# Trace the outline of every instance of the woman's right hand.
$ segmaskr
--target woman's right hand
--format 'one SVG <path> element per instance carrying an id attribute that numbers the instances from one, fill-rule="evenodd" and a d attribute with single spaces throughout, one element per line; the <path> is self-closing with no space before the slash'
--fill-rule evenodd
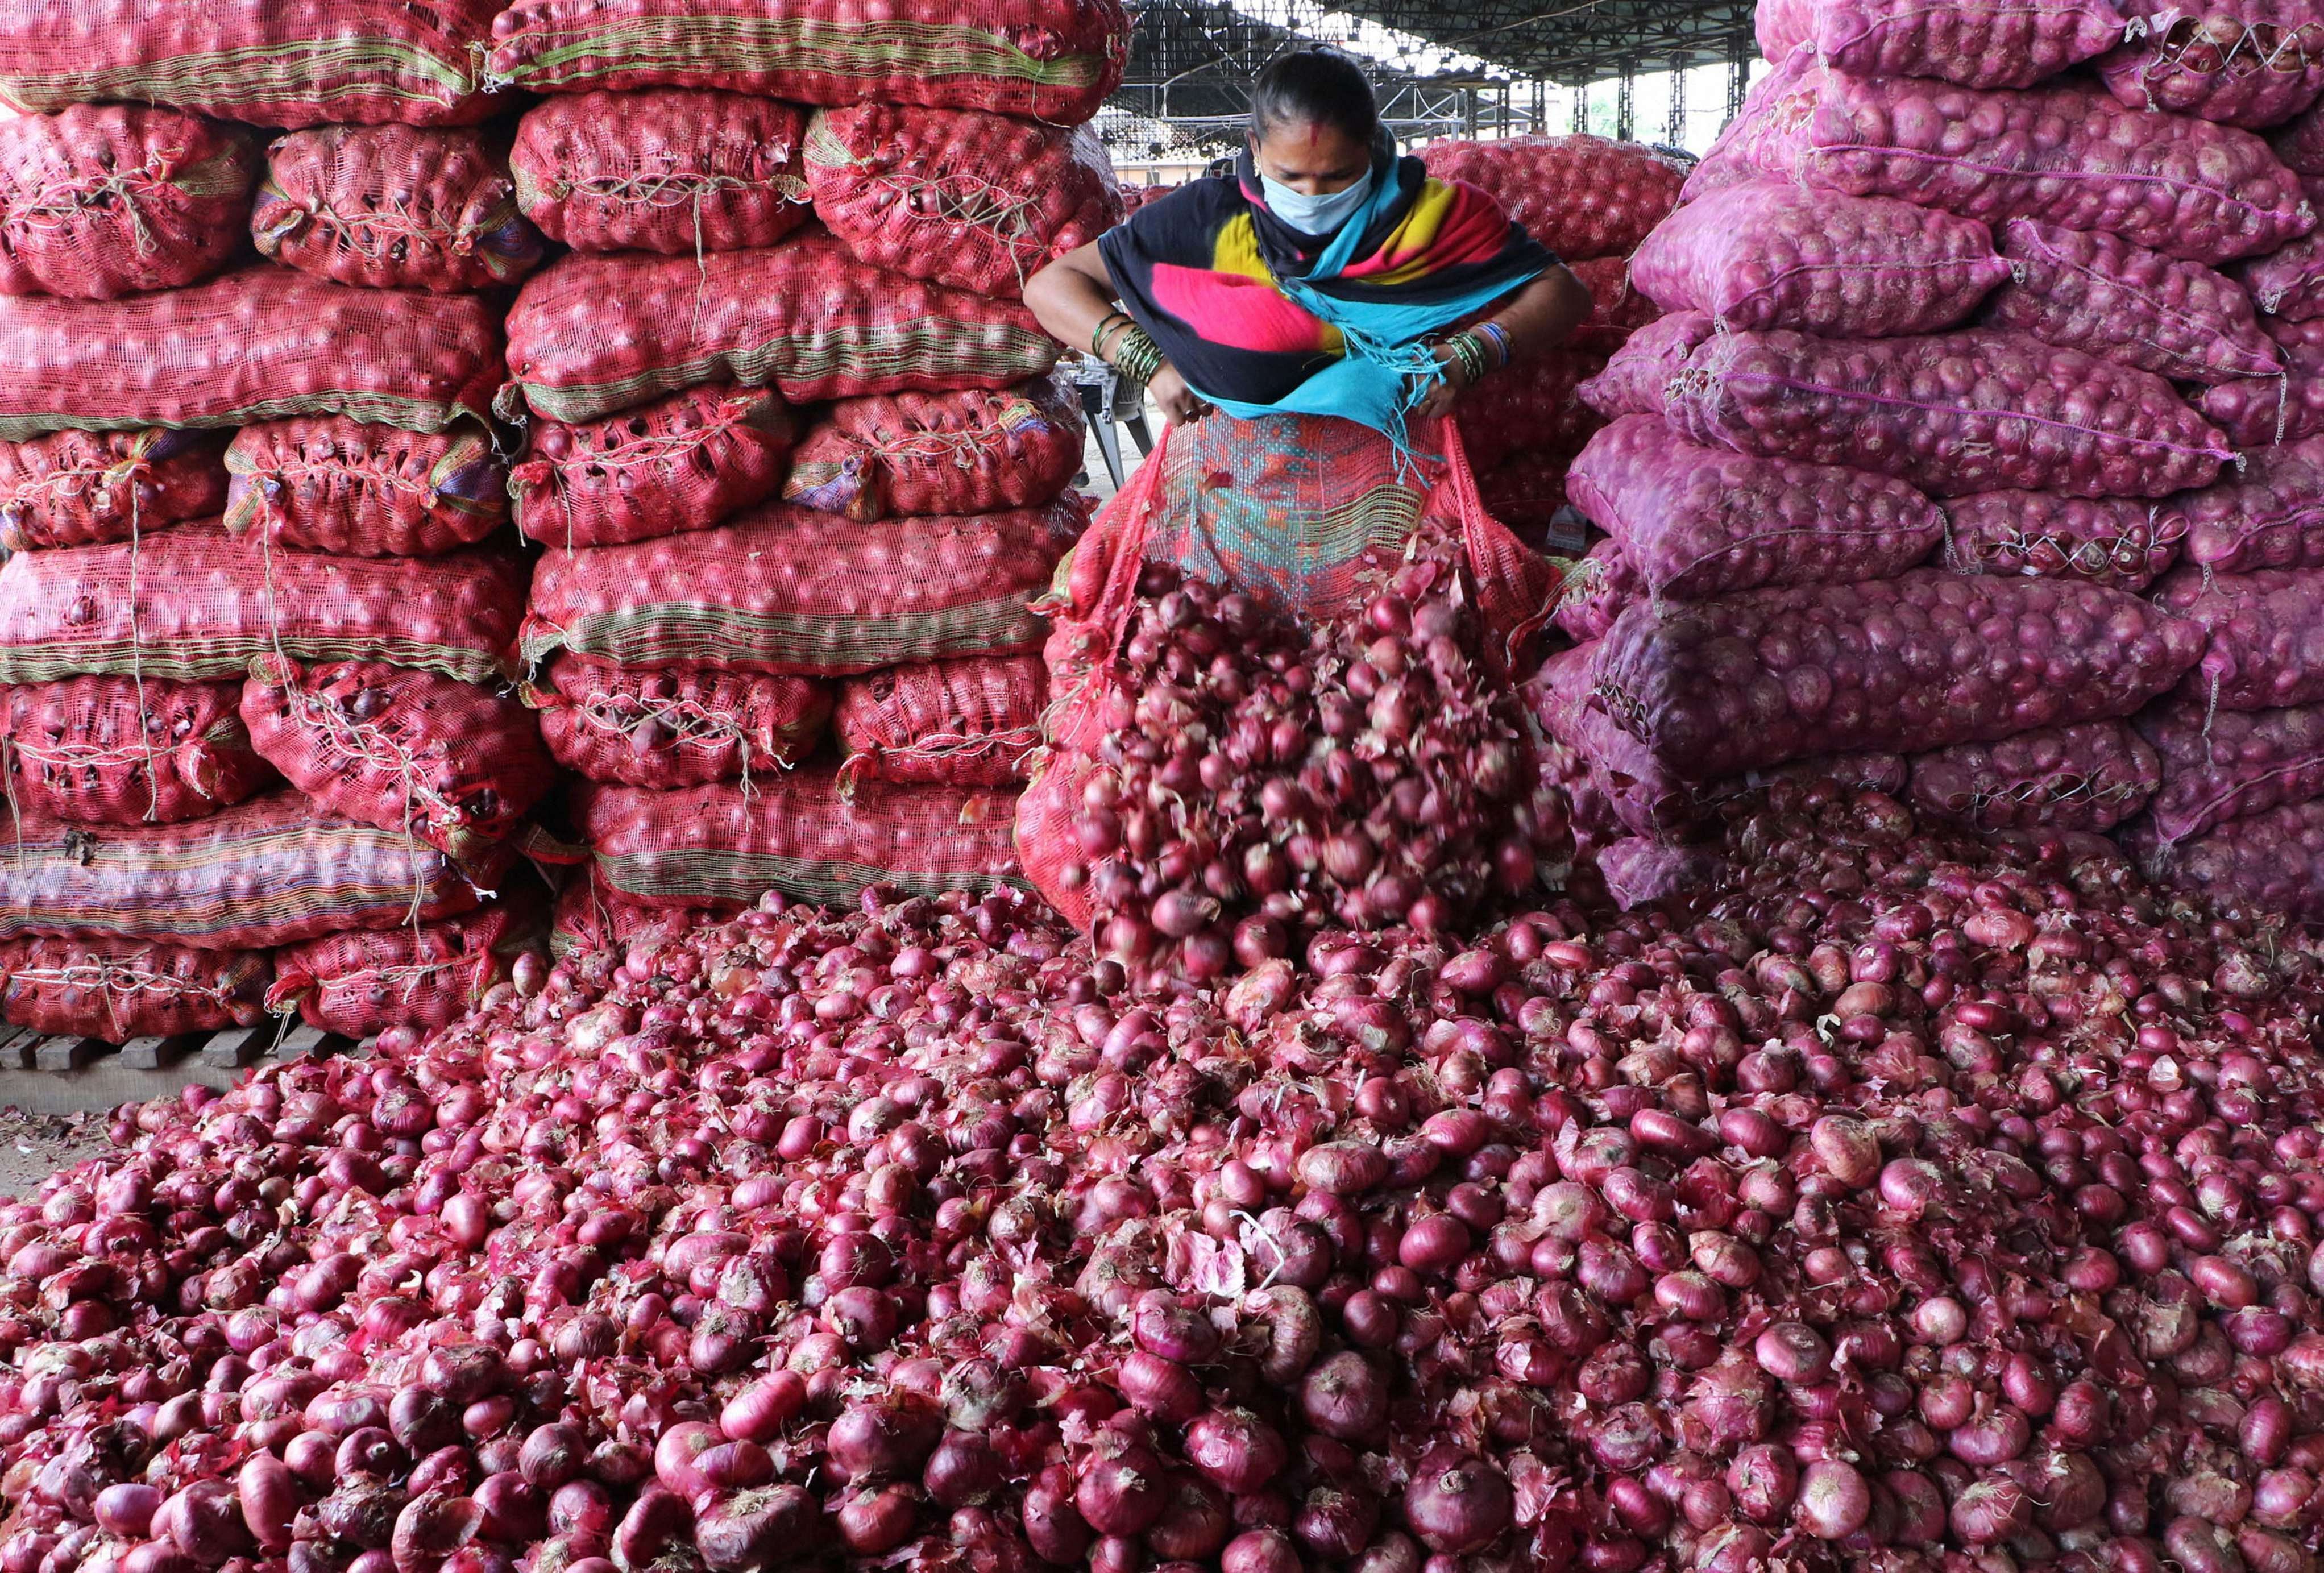
<path id="1" fill-rule="evenodd" d="M 1167 422 L 1174 427 L 1197 422 L 1211 410 L 1211 406 L 1190 389 L 1176 368 L 1166 363 L 1148 384 L 1148 390 Z"/>

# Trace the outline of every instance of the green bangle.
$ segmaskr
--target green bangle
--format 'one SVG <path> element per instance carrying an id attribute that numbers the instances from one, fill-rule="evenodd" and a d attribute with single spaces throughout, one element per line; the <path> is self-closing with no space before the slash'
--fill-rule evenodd
<path id="1" fill-rule="evenodd" d="M 1162 354 L 1146 331 L 1133 324 L 1114 344 L 1114 353 L 1111 363 L 1123 376 L 1136 382 L 1149 382 L 1161 367 Z"/>
<path id="2" fill-rule="evenodd" d="M 1119 326 L 1135 327 L 1134 319 L 1117 308 L 1100 320 L 1093 332 L 1091 345 L 1092 355 L 1101 360 L 1106 359 L 1102 345 L 1111 330 Z"/>
<path id="3" fill-rule="evenodd" d="M 1444 343 L 1462 369 L 1468 382 L 1472 384 L 1481 380 L 1488 370 L 1483 345 L 1472 332 L 1463 332 L 1449 337 Z"/>

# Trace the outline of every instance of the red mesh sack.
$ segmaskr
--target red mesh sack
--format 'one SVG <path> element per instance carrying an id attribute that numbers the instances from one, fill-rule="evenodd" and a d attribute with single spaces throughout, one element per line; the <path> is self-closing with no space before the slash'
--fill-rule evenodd
<path id="1" fill-rule="evenodd" d="M 765 391 L 721 385 L 684 390 L 633 409 L 595 421 L 572 425 L 542 419 L 532 422 L 528 455 L 509 473 L 518 526 L 530 538 L 566 549 L 630 543 L 714 526 L 773 495 L 783 484 L 798 435 L 797 419 L 778 396 Z"/>
<path id="2" fill-rule="evenodd" d="M 1529 358 L 1489 375 L 1458 402 L 1457 419 L 1471 462 L 1481 475 L 1521 454 L 1568 457 L 1579 452 L 1603 423 L 1578 393 L 1582 383 L 1606 371 L 1607 358 L 1589 352 L 1563 349 Z"/>
<path id="3" fill-rule="evenodd" d="M 1594 543 L 1582 559 L 1571 565 L 1550 605 L 1552 623 L 1571 639 L 1583 642 L 1603 639 L 1625 609 L 1647 596 L 1647 588 L 1620 542 L 1609 538 Z"/>
<path id="4" fill-rule="evenodd" d="M 1041 741 L 1041 719 L 1047 702 L 1047 668 L 1039 656 L 916 663 L 849 680 L 840 686 L 836 713 L 836 731 L 848 754 L 839 775 L 842 790 L 851 792 L 863 780 L 964 787 L 1005 786 L 1026 779 L 1030 757 Z"/>
<path id="5" fill-rule="evenodd" d="M 2098 61 L 2098 70 L 2117 101 L 2135 109 L 2159 110 L 2253 130 L 2278 125 L 2307 110 L 2324 92 L 2324 6 L 2314 0 L 2202 0 L 2196 6 L 2172 6 L 2147 19 L 2145 27 Z"/>
<path id="6" fill-rule="evenodd" d="M 161 1036 L 258 1025 L 272 967 L 264 951 L 202 950 L 135 939 L 73 939 L 32 936 L 0 945 L 0 1014 L 10 1025 L 57 1035 L 96 1037 L 118 1044 L 141 1036 Z"/>
<path id="7" fill-rule="evenodd" d="M 104 433 L 65 431 L 18 442 L 0 443 L 0 548 L 13 552 L 108 543 L 191 519 L 216 515 L 226 501 L 227 478 L 222 460 L 224 438 L 189 432 L 149 428 Z"/>
<path id="8" fill-rule="evenodd" d="M 2184 564 L 2161 581 L 2153 597 L 2163 608 L 2194 625 L 2207 640 L 2197 669 L 2188 674 L 2182 693 L 2215 709 L 2250 711 L 2324 703 L 2324 573 L 2270 570 L 2239 575 L 2221 575 Z"/>
<path id="9" fill-rule="evenodd" d="M 2155 751 L 2123 722 L 2109 720 L 2036 730 L 1995 742 L 1972 742 L 1917 755 L 1911 759 L 1910 801 L 1923 810 L 1967 823 L 1978 831 L 2043 830 L 2104 832 L 2135 815 L 2153 798 L 2161 781 Z"/>
<path id="10" fill-rule="evenodd" d="M 223 522 L 229 533 L 285 547 L 363 557 L 439 556 L 481 541 L 506 520 L 508 511 L 508 472 L 483 430 L 467 425 L 429 435 L 333 415 L 247 426 L 233 438 L 225 461 L 233 479 Z"/>
<path id="11" fill-rule="evenodd" d="M 2133 593 L 2144 589 L 2177 560 L 2184 538 L 2184 521 L 2144 499 L 2083 499 L 2026 492 L 1993 492 L 1947 500 L 1941 504 L 1948 521 L 1943 565 L 1955 573 L 2006 576 L 2076 578 Z"/>
<path id="12" fill-rule="evenodd" d="M 2324 796 L 2324 704 L 2246 712 L 2215 710 L 2200 699 L 2181 696 L 2148 707 L 2134 722 L 2161 759 L 2161 787 L 2152 805 L 2153 832 L 2164 843 L 2195 838 L 2227 821 Z"/>
<path id="13" fill-rule="evenodd" d="M 2124 593 L 2070 580 L 1991 580 L 1917 569 L 1892 581 L 1749 592 L 1711 602 L 1637 603 L 1618 619 L 1600 654 L 1598 703 L 1672 769 L 1694 778 L 1715 779 L 1824 752 L 1940 748 L 2129 713 L 2178 680 L 2201 656 L 2201 630 Z"/>
<path id="14" fill-rule="evenodd" d="M 256 249 L 275 262 L 347 285 L 449 292 L 482 290 L 518 281 L 540 263 L 545 249 L 540 235 L 519 211 L 506 161 L 475 131 L 336 125 L 286 134 L 269 150 L 267 175 L 249 217 Z"/>
<path id="15" fill-rule="evenodd" d="M 2186 561 L 2224 574 L 2242 574 L 2262 569 L 2324 568 L 2324 438 L 2314 438 L 2248 454 L 2240 468 L 2226 471 L 2212 487 L 2172 498 L 2157 513 L 2157 527 L 2184 534 Z"/>
<path id="16" fill-rule="evenodd" d="M 476 550 L 426 561 L 367 560 L 285 551 L 255 551 L 206 520 L 170 530 L 139 543 L 18 555 L 0 568 L 0 683 L 39 683 L 87 673 L 189 679 L 238 677 L 258 657 L 278 653 L 297 660 L 377 659 L 482 682 L 502 675 L 521 616 L 522 566 L 509 557 Z"/>
<path id="17" fill-rule="evenodd" d="M 843 0 L 521 0 L 496 20 L 489 64 L 490 78 L 541 93 L 666 86 L 723 88 L 823 105 L 888 102 L 984 110 L 1062 124 L 1088 121 L 1120 78 L 1129 41 L 1129 22 L 1116 0 L 960 0 L 938 9 L 893 13 L 875 22 Z"/>
<path id="18" fill-rule="evenodd" d="M 1713 336 L 1717 327 L 1707 313 L 1680 310 L 1633 333 L 1622 347 L 1611 355 L 1603 371 L 1583 382 L 1577 390 L 1581 400 L 1600 415 L 1609 419 L 1626 414 L 1665 415 L 1668 407 L 1667 391 L 1673 379 L 1686 368 L 1696 349 Z M 1490 386 L 1490 378 L 1479 391 Z"/>
<path id="19" fill-rule="evenodd" d="M 1449 140 L 1434 143 L 1419 151 L 1430 175 L 1440 179 L 1465 181 L 1486 191 L 1537 241 L 1566 262 L 1628 255 L 1670 214 L 1686 178 L 1681 161 L 1638 144 L 1574 134 L 1559 137 L 1522 137 L 1484 142 Z"/>
<path id="20" fill-rule="evenodd" d="M 557 764 L 589 780 L 664 791 L 725 780 L 752 781 L 756 772 L 789 769 L 814 752 L 834 712 L 832 689 L 804 678 L 699 669 L 640 669 L 565 654 L 549 664 L 544 681 L 526 687 L 526 699 L 540 711 L 540 734 Z"/>
<path id="21" fill-rule="evenodd" d="M 659 936 L 678 940 L 697 927 L 721 921 L 737 908 L 738 904 L 726 903 L 673 908 L 649 906 L 604 888 L 592 873 L 586 872 L 567 881 L 556 899 L 549 941 L 552 955 L 560 961 L 569 955 L 615 946 L 627 946 L 637 938 Z"/>
<path id="22" fill-rule="evenodd" d="M 115 100 L 171 105 L 264 126 L 305 126 L 332 122 L 431 124 L 469 123 L 488 116 L 497 106 L 476 92 L 475 51 L 491 34 L 499 0 L 46 0 L 0 13 L 0 98 L 23 110 L 56 110 L 78 103 Z"/>
<path id="23" fill-rule="evenodd" d="M 269 658 L 257 663 L 242 695 L 241 712 L 255 750 L 323 810 L 366 824 L 405 832 L 462 860 L 507 838 L 553 783 L 554 772 L 532 713 L 516 700 L 441 676 L 370 662 L 322 663 L 302 669 Z"/>
<path id="24" fill-rule="evenodd" d="M 806 134 L 805 170 L 816 215 L 859 258 L 877 267 L 982 294 L 1018 299 L 1027 280 L 1055 258 L 1089 243 L 1122 220 L 1124 210 L 1110 161 L 1095 133 L 989 114 L 873 104 L 817 112 Z"/>
<path id="25" fill-rule="evenodd" d="M 726 783 L 664 793 L 594 785 L 576 791 L 576 811 L 595 855 L 594 869 L 606 888 L 660 906 L 753 901 L 769 890 L 822 906 L 853 906 L 864 886 L 885 882 L 909 895 L 931 895 L 952 889 L 982 891 L 1024 883 L 1014 848 L 1015 792 L 867 784 L 844 796 L 835 770 L 825 767 L 804 769 L 742 789 Z"/>
<path id="26" fill-rule="evenodd" d="M 1506 526 L 1527 548 L 1547 555 L 1560 534 L 1559 515 L 1567 509 L 1565 478 L 1570 460 L 1563 453 L 1544 457 L 1519 455 L 1475 476 L 1479 495 L 1487 513 Z M 1568 523 L 1579 516 L 1565 513 Z"/>
<path id="27" fill-rule="evenodd" d="M 1435 420 L 1415 424 L 1410 458 L 1354 421 L 1287 416 L 1248 422 L 1222 412 L 1169 431 L 1078 545 L 1050 600 L 1058 620 L 1043 652 L 1049 672 L 1048 754 L 1018 805 L 1018 836 L 1032 886 L 1076 927 L 1087 932 L 1098 910 L 1075 869 L 1087 870 L 1077 828 L 1083 790 L 1102 761 L 1111 706 L 1130 703 L 1119 690 L 1129 664 L 1115 658 L 1140 607 L 1139 585 L 1157 564 L 1243 593 L 1271 617 L 1319 621 L 1354 617 L 1375 598 L 1375 565 L 1406 560 L 1440 585 L 1456 583 L 1476 611 L 1490 667 L 1517 668 L 1542 622 L 1554 568 L 1525 547 L 1482 507 L 1457 426 Z M 1311 511 L 1331 503 L 1345 520 L 1333 531 L 1310 526 Z M 1189 469 L 1221 477 L 1179 494 L 1180 463 L 1192 458 Z"/>
<path id="28" fill-rule="evenodd" d="M 2282 353 L 2261 327 L 2246 290 L 2211 268 L 2138 247 L 2114 236 L 2063 229 L 2016 218 L 2003 227 L 2001 250 L 2014 270 L 2013 279 L 1989 301 L 1986 324 L 2149 371 L 2174 381 L 2215 383 L 2279 374 Z"/>
<path id="29" fill-rule="evenodd" d="M 273 266 L 256 265 L 190 288 L 105 303 L 0 296 L 0 359 L 14 374 L 0 386 L 0 440 L 18 440 L 63 428 L 99 430 L 154 426 L 235 427 L 296 415 L 330 412 L 422 430 L 438 430 L 464 416 L 485 417 L 502 373 L 498 313 L 480 299 L 352 289 Z"/>
<path id="30" fill-rule="evenodd" d="M 293 1010 L 313 1026 L 361 1040 L 396 1026 L 432 1032 L 473 1010 L 496 985 L 508 980 L 517 958 L 527 953 L 543 954 L 547 947 L 539 902 L 496 901 L 471 915 L 440 923 L 378 932 L 334 934 L 282 948 L 274 958 L 274 982 L 264 991 L 264 1007 L 278 1014 Z"/>
<path id="31" fill-rule="evenodd" d="M 1304 618 L 1327 618 L 1369 602 L 1362 559 L 1373 550 L 1403 550 L 1425 526 L 1443 525 L 1463 540 L 1489 603 L 1488 618 L 1504 631 L 1537 627 L 1554 572 L 1522 545 L 1481 504 L 1461 434 L 1452 423 L 1414 426 L 1409 459 L 1399 456 L 1385 437 L 1356 422 L 1327 417 L 1275 416 L 1250 421 L 1222 413 L 1173 433 L 1134 474 L 1148 479 L 1120 494 L 1134 502 L 1111 504 L 1073 553 L 1067 595 L 1076 608 L 1093 604 L 1098 588 L 1128 573 L 1130 561 L 1173 564 L 1188 576 L 1234 586 L 1275 611 Z"/>
<path id="32" fill-rule="evenodd" d="M 1600 432 L 1576 459 L 1568 477 L 1569 493 L 1579 509 L 1618 540 L 1638 580 L 1652 593 L 1689 600 L 1769 585 L 1832 583 L 1893 576 L 1925 559 L 1944 535 L 1944 517 L 1934 503 L 1905 483 L 1848 468 L 1739 455 L 1688 443 L 1655 416 L 1629 416 Z"/>
<path id="33" fill-rule="evenodd" d="M 241 225 L 258 162 L 253 139 L 244 131 L 176 110 L 127 106 L 75 106 L 57 113 L 0 121 L 0 292 L 97 299 L 189 285 L 212 274 L 239 249 Z"/>
<path id="34" fill-rule="evenodd" d="M 2264 330 L 2283 350 L 2284 368 L 2279 374 L 2224 383 L 2201 390 L 2196 402 L 2199 412 L 2219 428 L 2238 448 L 2252 449 L 2324 433 L 2324 318 L 2297 320 L 2271 316 L 2261 319 Z"/>
<path id="35" fill-rule="evenodd" d="M 1768 60 L 1785 60 L 1803 43 L 1830 62 L 1858 72 L 1939 78 L 1974 87 L 2025 88 L 2119 45 L 2128 24 L 2115 0 L 1760 0 L 1754 17 L 1758 42 Z"/>
<path id="36" fill-rule="evenodd" d="M 595 92 L 546 100 L 524 115 L 510 155 L 518 202 L 544 234 L 584 252 L 633 250 L 688 255 L 770 245 L 797 230 L 811 216 L 799 158 L 807 113 L 794 106 L 738 93 L 668 89 L 629 93 Z"/>
<path id="37" fill-rule="evenodd" d="M 970 517 L 896 520 L 871 529 L 834 530 L 827 515 L 772 504 L 720 529 L 627 546 L 547 554 L 537 566 L 522 640 L 523 658 L 535 665 L 560 649 L 637 667 L 683 665 L 807 676 L 843 676 L 920 659 L 1039 649 L 1045 625 L 1028 608 L 1085 523 L 1084 505 L 1070 495 L 1041 509 Z"/>
<path id="38" fill-rule="evenodd" d="M 1700 310 L 1735 329 L 1791 328 L 1833 337 L 1872 337 L 1933 332 L 1958 326 L 2010 274 L 1985 224 L 1892 199 L 1843 198 L 1763 179 L 1740 184 L 1681 207 L 1646 240 L 1630 263 L 1630 276 L 1644 293 L 1671 310 Z"/>
<path id="39" fill-rule="evenodd" d="M 2315 228 L 2315 218 L 2295 178 L 2250 133 L 2201 121 L 2126 109 L 2095 86 L 2067 85 L 2008 93 L 1986 93 L 1899 76 L 1860 76 L 1819 66 L 1799 55 L 1760 85 L 1756 113 L 1738 122 L 1689 180 L 1690 199 L 1751 171 L 1858 197 L 1893 197 L 1999 225 L 2022 216 L 2070 230 L 2103 231 L 2170 255 L 2214 264 L 2272 251 Z"/>
<path id="40" fill-rule="evenodd" d="M 2256 916 L 2281 915 L 2300 923 L 2324 923 L 2324 799 L 2276 807 L 2224 823 L 2209 832 L 2164 849 L 2149 833 L 2134 836 L 2132 849 L 2150 876 L 2214 902 L 2227 915 Z"/>
<path id="41" fill-rule="evenodd" d="M 1045 504 L 1065 490 L 1084 463 L 1086 428 L 1078 399 L 1050 380 L 1039 379 L 1009 390 L 888 395 L 843 400 L 830 408 L 802 442 L 782 489 L 787 502 L 866 521 L 890 516 L 959 515 L 991 512 Z"/>
<path id="42" fill-rule="evenodd" d="M 0 713 L 0 748 L 5 751 L 12 803 L 38 815 L 81 823 L 177 823 L 206 815 L 250 797 L 273 779 L 273 771 L 255 753 L 237 710 L 240 683 L 188 683 L 104 676 L 83 676 L 8 688 Z"/>
<path id="43" fill-rule="evenodd" d="M 488 883 L 507 867 L 503 855 L 465 870 L 443 853 L 410 837 L 326 814 L 295 791 L 281 791 L 178 826 L 91 827 L 25 818 L 16 829 L 18 846 L 0 862 L 0 940 L 39 934 L 166 941 L 211 951 L 264 948 L 349 929 L 376 930 L 445 918 L 475 909 L 482 896 L 474 879 Z"/>
<path id="44" fill-rule="evenodd" d="M 1702 345 L 1673 386 L 1671 423 L 1696 441 L 1744 453 L 1851 466 L 1903 479 L 1939 497 L 2003 489 L 2044 490 L 2081 496 L 2158 496 L 2208 484 L 2235 455 L 2220 434 L 2189 409 L 2168 382 L 2150 373 L 2007 332 L 1982 331 L 1886 340 L 1836 341 L 1779 331 L 1718 336 Z"/>
<path id="45" fill-rule="evenodd" d="M 512 387 L 537 416 L 567 422 L 590 420 L 678 389 L 717 381 L 774 386 L 793 404 L 877 393 L 1010 385 L 1048 371 L 1059 350 L 1023 308 L 884 273 L 857 261 L 827 235 L 809 234 L 776 247 L 682 258 L 569 255 L 527 281 L 508 319 Z"/>
<path id="46" fill-rule="evenodd" d="M 1628 258 L 1609 257 L 1571 262 L 1567 269 L 1591 295 L 1592 311 L 1576 328 L 1566 348 L 1609 354 L 1626 342 L 1630 333 L 1660 318 L 1664 311 L 1653 299 L 1633 285 Z"/>

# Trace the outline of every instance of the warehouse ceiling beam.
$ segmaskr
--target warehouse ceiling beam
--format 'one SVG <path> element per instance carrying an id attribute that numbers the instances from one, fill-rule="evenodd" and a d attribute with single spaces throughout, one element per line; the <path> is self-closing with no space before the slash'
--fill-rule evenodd
<path id="1" fill-rule="evenodd" d="M 1634 73 L 1729 63 L 1751 51 L 1753 6 L 1745 0 L 1333 0 L 1333 9 L 1433 45 L 1474 57 L 1509 77 L 1579 87 Z M 1233 5 L 1190 0 L 1159 0 L 1140 11 L 1130 65 L 1131 82 L 1155 86 L 1191 70 L 1246 81 L 1276 53 L 1314 37 L 1338 42 L 1287 0 L 1237 0 Z"/>

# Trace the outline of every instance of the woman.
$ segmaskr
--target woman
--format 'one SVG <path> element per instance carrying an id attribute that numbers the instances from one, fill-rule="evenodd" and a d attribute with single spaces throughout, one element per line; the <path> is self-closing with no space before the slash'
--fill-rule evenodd
<path id="1" fill-rule="evenodd" d="M 1044 327 L 1064 343 L 1089 349 L 1149 389 L 1172 424 L 1195 421 L 1215 409 L 1249 420 L 1277 413 L 1340 418 L 1373 428 L 1403 452 L 1406 416 L 1441 417 L 1477 380 L 1513 360 L 1560 345 L 1591 308 L 1587 290 L 1480 189 L 1429 179 L 1420 159 L 1397 157 L 1360 69 L 1337 54 L 1310 51 L 1279 58 L 1253 87 L 1250 131 L 1234 178 L 1200 179 L 1138 211 L 1128 223 L 1058 260 L 1031 280 L 1024 299 Z"/>

